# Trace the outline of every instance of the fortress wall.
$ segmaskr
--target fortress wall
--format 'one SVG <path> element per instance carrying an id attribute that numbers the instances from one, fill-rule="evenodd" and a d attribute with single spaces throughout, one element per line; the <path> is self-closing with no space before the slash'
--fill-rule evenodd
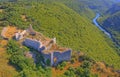
<path id="1" fill-rule="evenodd" d="M 52 62 L 51 57 L 51 53 L 47 54 L 46 55 L 43 51 L 42 54 L 42 55 L 44 59 L 45 64 L 46 63 L 48 59 L 50 62 L 50 64 L 52 67 L 51 60 Z"/>
<path id="2" fill-rule="evenodd" d="M 36 40 L 30 39 L 25 39 L 23 43 L 27 46 L 30 47 L 31 47 L 37 50 L 43 55 L 44 60 L 45 64 L 48 60 L 50 61 L 50 65 L 53 66 L 55 66 L 59 63 L 63 61 L 69 61 L 71 59 L 72 51 L 71 50 L 67 50 L 63 52 L 58 51 L 54 51 L 49 53 L 46 53 L 44 52 L 45 48 L 46 47 L 42 46 L 40 42 Z M 40 49 L 40 47 L 41 47 L 41 48 Z"/>
<path id="3" fill-rule="evenodd" d="M 41 43 L 39 41 L 31 39 L 25 39 L 23 43 L 27 46 L 30 47 L 34 48 L 34 49 L 38 50 L 39 46 L 40 48 Z"/>
<path id="4" fill-rule="evenodd" d="M 38 51 L 41 52 L 46 49 L 45 46 L 41 46 L 41 49 L 39 46 Z"/>
<path id="5" fill-rule="evenodd" d="M 52 62 L 54 62 L 54 66 L 55 66 L 59 63 L 63 61 L 69 61 L 71 59 L 72 51 L 70 50 L 68 50 L 61 53 L 59 52 L 54 52 L 53 57 L 53 61 L 55 57 L 56 59 L 57 60 Z"/>

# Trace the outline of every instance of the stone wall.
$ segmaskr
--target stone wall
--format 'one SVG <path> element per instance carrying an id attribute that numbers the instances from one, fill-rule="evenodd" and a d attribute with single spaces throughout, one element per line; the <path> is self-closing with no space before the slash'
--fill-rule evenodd
<path id="1" fill-rule="evenodd" d="M 53 61 L 53 66 L 55 66 L 59 63 L 63 61 L 69 61 L 71 59 L 72 51 L 70 50 L 66 50 L 68 51 L 60 52 L 53 52 Z M 54 61 L 55 60 L 56 58 L 56 61 Z"/>
<path id="2" fill-rule="evenodd" d="M 48 59 L 50 61 L 50 65 L 53 66 L 55 66 L 59 63 L 63 61 L 69 61 L 71 59 L 72 51 L 69 49 L 68 49 L 64 51 L 61 51 L 57 50 L 59 51 L 54 51 L 54 50 L 50 52 L 45 53 L 47 52 L 43 51 L 46 50 L 45 46 L 42 46 L 41 42 L 33 39 L 27 39 L 29 38 L 25 39 L 23 43 L 24 43 L 24 45 L 28 46 L 26 47 L 31 47 L 37 50 L 43 55 L 44 61 L 46 63 Z"/>
<path id="3" fill-rule="evenodd" d="M 55 66 L 59 63 L 65 61 L 69 61 L 71 59 L 72 51 L 70 50 L 69 50 L 62 52 L 56 51 L 52 52 L 48 54 L 49 53 L 45 54 L 43 51 L 42 54 L 44 58 L 44 62 L 47 62 L 45 61 L 50 60 L 50 62 L 51 66 Z M 57 59 L 56 60 L 56 61 L 53 60 Z"/>
<path id="4" fill-rule="evenodd" d="M 15 34 L 15 38 L 16 40 L 20 40 L 24 38 L 24 35 L 28 32 L 25 30 L 21 32 L 20 31 Z"/>
<path id="5" fill-rule="evenodd" d="M 52 58 L 51 53 L 44 54 L 46 53 L 42 52 L 41 53 L 44 59 L 45 64 L 46 63 L 48 59 L 50 62 L 51 67 L 53 65 L 51 61 L 52 61 L 52 60 L 51 56 Z"/>
<path id="6" fill-rule="evenodd" d="M 39 41 L 34 39 L 30 39 L 28 38 L 24 40 L 23 44 L 27 46 L 28 47 L 30 47 L 34 49 L 39 51 L 40 52 L 41 52 L 46 49 L 46 47 L 41 45 L 43 44 Z"/>
<path id="7" fill-rule="evenodd" d="M 41 52 L 45 50 L 47 48 L 44 46 L 42 46 L 38 48 L 38 51 Z"/>
<path id="8" fill-rule="evenodd" d="M 28 47 L 35 48 L 33 49 L 38 50 L 41 45 L 42 44 L 38 41 L 33 39 L 28 39 L 28 38 L 24 40 L 23 44 L 27 46 Z"/>

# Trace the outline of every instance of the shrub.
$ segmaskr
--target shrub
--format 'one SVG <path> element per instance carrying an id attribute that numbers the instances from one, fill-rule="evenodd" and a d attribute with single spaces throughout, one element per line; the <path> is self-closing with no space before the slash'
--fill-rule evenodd
<path id="1" fill-rule="evenodd" d="M 32 58 L 28 58 L 24 56 L 24 54 L 27 50 L 28 53 L 28 49 L 25 47 L 20 48 L 18 44 L 17 45 L 16 41 L 10 40 L 7 46 L 7 51 L 10 56 L 9 60 L 10 64 L 14 65 L 16 67 L 17 71 L 19 71 L 20 72 L 18 77 L 37 77 L 41 76 L 42 77 L 42 75 L 46 75 L 46 77 L 50 76 L 48 74 L 51 74 L 49 73 L 48 72 L 47 70 L 49 69 L 45 68 L 47 69 L 41 68 L 40 69 L 36 67 L 39 67 L 35 65 L 37 64 L 35 64 L 33 59 Z M 48 63 L 49 65 L 49 60 Z M 51 71 L 50 69 L 49 72 L 50 71 Z"/>
<path id="2" fill-rule="evenodd" d="M 19 46 L 15 41 L 11 40 L 8 42 L 7 48 L 7 52 L 10 54 L 13 54 L 19 50 Z"/>
<path id="3" fill-rule="evenodd" d="M 83 68 L 90 68 L 91 66 L 91 62 L 88 61 L 84 61 L 81 66 Z"/>
<path id="4" fill-rule="evenodd" d="M 47 66 L 50 66 L 50 62 L 51 63 L 49 58 L 48 60 L 47 58 L 46 62 Z"/>
<path id="5" fill-rule="evenodd" d="M 62 69 L 66 66 L 66 62 L 64 61 L 62 62 L 57 65 L 57 69 L 64 70 Z"/>

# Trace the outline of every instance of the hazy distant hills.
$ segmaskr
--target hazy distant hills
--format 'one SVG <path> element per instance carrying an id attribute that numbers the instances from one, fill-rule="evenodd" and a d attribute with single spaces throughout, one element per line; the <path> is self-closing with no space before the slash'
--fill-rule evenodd
<path id="1" fill-rule="evenodd" d="M 106 13 L 106 14 L 110 14 L 111 15 L 116 13 L 120 11 L 120 3 L 116 3 L 118 4 L 111 5 L 113 6 L 107 10 Z"/>
<path id="2" fill-rule="evenodd" d="M 100 21 L 101 25 L 103 25 L 103 27 L 109 31 L 110 33 L 111 31 L 111 33 L 117 42 L 120 44 L 120 3 L 116 3 L 118 4 L 111 5 L 113 6 L 107 11 L 106 12 L 102 19 L 102 21 L 101 23 Z"/>
<path id="3" fill-rule="evenodd" d="M 94 15 L 93 10 L 94 12 L 98 12 L 103 13 L 109 9 L 107 8 L 109 8 L 114 4 L 119 1 L 117 0 L 101 0 L 103 1 L 99 0 L 0 0 L 1 1 L 7 1 L 14 2 L 18 1 L 21 2 L 19 1 L 30 2 L 35 2 L 33 1 L 42 2 L 49 2 L 47 3 L 54 2 L 58 2 L 63 3 L 69 7 L 69 8 L 74 9 L 74 11 L 78 12 L 80 14 L 89 18 L 93 18 L 95 14 Z"/>
<path id="4" fill-rule="evenodd" d="M 101 12 L 105 12 L 108 8 L 111 8 L 109 7 L 118 1 L 114 0 L 78 0 L 81 2 L 85 4 L 90 8 L 93 10 L 94 10 L 101 13 Z"/>

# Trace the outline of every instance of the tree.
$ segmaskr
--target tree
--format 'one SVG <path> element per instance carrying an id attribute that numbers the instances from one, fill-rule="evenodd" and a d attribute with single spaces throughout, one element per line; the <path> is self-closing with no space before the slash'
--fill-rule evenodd
<path id="1" fill-rule="evenodd" d="M 11 40 L 8 42 L 7 48 L 7 52 L 10 54 L 12 54 L 18 51 L 19 50 L 19 46 L 15 41 Z"/>
<path id="2" fill-rule="evenodd" d="M 91 62 L 87 61 L 84 61 L 82 65 L 80 66 L 83 68 L 90 68 L 91 66 Z"/>

